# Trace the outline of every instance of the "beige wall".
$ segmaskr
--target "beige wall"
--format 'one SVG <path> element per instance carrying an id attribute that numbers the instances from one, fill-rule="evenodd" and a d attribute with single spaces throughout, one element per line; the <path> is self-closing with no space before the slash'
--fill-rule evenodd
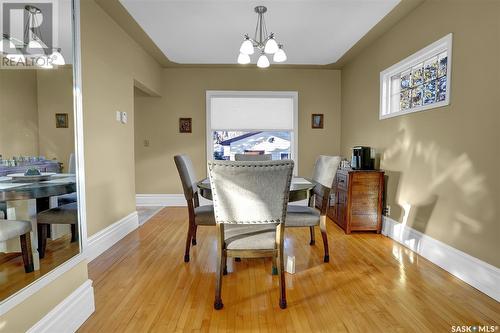
<path id="1" fill-rule="evenodd" d="M 55 158 L 66 165 L 70 154 L 74 149 L 72 68 L 49 70 L 0 70 L 0 123 L 2 127 L 0 131 L 0 154 L 9 159 L 15 156 L 44 156 L 49 159 Z M 55 113 L 69 113 L 69 129 L 55 129 Z"/>
<path id="2" fill-rule="evenodd" d="M 49 159 L 56 159 L 64 164 L 65 171 L 67 171 L 68 163 L 70 154 L 75 152 L 73 109 L 73 76 L 72 67 L 68 67 L 51 70 L 37 70 L 37 95 L 38 117 L 39 147 L 39 154 Z M 55 113 L 68 113 L 68 128 L 56 128 L 55 121 Z"/>
<path id="3" fill-rule="evenodd" d="M 136 43 L 92 0 L 84 0 L 81 4 L 82 15 L 81 20 L 84 132 L 86 180 L 87 219 L 88 235 L 94 234 L 135 211 L 134 140 L 134 79 L 149 89 L 155 91 L 160 91 L 161 70 L 158 64 Z M 128 113 L 129 123 L 124 125 L 117 122 L 115 116 L 116 111 L 124 111 Z"/>
<path id="4" fill-rule="evenodd" d="M 174 155 L 182 153 L 189 154 L 193 160 L 199 178 L 206 176 L 206 118 L 205 99 L 207 90 L 241 90 L 298 91 L 299 109 L 299 174 L 306 176 L 311 175 L 314 162 L 319 154 L 338 154 L 340 150 L 340 71 L 334 70 L 276 69 L 260 70 L 256 68 L 246 69 L 164 69 L 163 74 L 162 97 L 145 97 L 137 96 L 135 105 L 136 109 L 135 119 L 136 193 L 151 194 L 165 193 L 170 194 L 183 193 L 173 159 Z M 193 117 L 193 134 L 178 133 L 178 121 L 180 117 Z M 325 129 L 311 129 L 311 113 L 325 113 Z M 150 141 L 150 147 L 144 147 L 143 142 L 146 139 Z"/>
<path id="5" fill-rule="evenodd" d="M 500 232 L 498 204 L 500 200 L 500 179 L 498 175 L 500 138 L 498 128 L 500 121 L 500 69 L 498 62 L 500 51 L 500 1 L 426 1 L 344 67 L 342 73 L 342 153 L 348 155 L 352 146 L 360 144 L 374 146 L 381 155 L 381 167 L 388 171 L 387 200 L 392 209 L 391 218 L 401 222 L 405 220 L 405 205 L 407 214 L 406 223 L 416 229 L 484 261 L 500 267 L 498 239 Z M 451 102 L 449 106 L 381 121 L 378 117 L 379 109 L 379 75 L 381 71 L 450 32 L 453 36 Z"/>
<path id="6" fill-rule="evenodd" d="M 84 261 L 76 266 L 18 305 L 2 316 L 0 316 L 0 332 L 13 333 L 21 333 L 26 331 L 45 316 L 52 309 L 86 281 L 88 279 L 87 266 L 87 262 Z"/>
<path id="7" fill-rule="evenodd" d="M 35 70 L 0 70 L 0 154 L 5 158 L 11 159 L 14 156 L 33 156 L 38 155 L 38 126 L 37 103 L 37 82 Z"/>

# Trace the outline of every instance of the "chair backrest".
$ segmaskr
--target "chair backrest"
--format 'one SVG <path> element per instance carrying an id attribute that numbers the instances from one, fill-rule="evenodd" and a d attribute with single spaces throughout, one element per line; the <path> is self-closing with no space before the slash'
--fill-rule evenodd
<path id="1" fill-rule="evenodd" d="M 312 179 L 317 182 L 323 185 L 323 186 L 332 189 L 333 183 L 336 173 L 341 161 L 341 156 L 330 156 L 320 155 L 315 164 L 313 175 Z"/>
<path id="2" fill-rule="evenodd" d="M 267 224 L 284 223 L 285 219 L 294 162 L 290 160 L 282 160 L 278 161 L 249 161 L 245 162 L 229 161 L 214 161 L 208 162 L 209 174 L 212 190 L 215 218 L 217 223 L 250 224 Z"/>
<path id="3" fill-rule="evenodd" d="M 267 161 L 272 160 L 272 154 L 235 154 L 235 161 Z"/>
<path id="4" fill-rule="evenodd" d="M 68 165 L 68 169 L 67 173 L 72 174 L 76 174 L 76 165 L 75 154 L 73 153 L 71 153 L 69 158 Z"/>
<path id="5" fill-rule="evenodd" d="M 181 181 L 183 187 L 184 193 L 186 200 L 192 200 L 194 195 L 197 191 L 196 178 L 193 165 L 191 160 L 189 156 L 185 155 L 175 155 L 174 159 Z"/>

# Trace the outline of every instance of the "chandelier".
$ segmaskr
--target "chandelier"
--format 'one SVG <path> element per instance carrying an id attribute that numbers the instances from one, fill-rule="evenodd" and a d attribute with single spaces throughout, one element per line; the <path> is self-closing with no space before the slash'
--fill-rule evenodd
<path id="1" fill-rule="evenodd" d="M 260 55 L 259 56 L 257 63 L 258 68 L 266 68 L 270 66 L 270 62 L 266 54 L 273 55 L 273 61 L 277 63 L 286 61 L 287 57 L 282 44 L 278 44 L 275 39 L 274 33 L 268 34 L 264 18 L 264 14 L 268 9 L 264 6 L 258 6 L 253 9 L 258 15 L 257 23 L 253 39 L 246 34 L 240 48 L 240 53 L 237 60 L 239 64 L 246 64 L 250 63 L 250 56 L 256 52 Z"/>

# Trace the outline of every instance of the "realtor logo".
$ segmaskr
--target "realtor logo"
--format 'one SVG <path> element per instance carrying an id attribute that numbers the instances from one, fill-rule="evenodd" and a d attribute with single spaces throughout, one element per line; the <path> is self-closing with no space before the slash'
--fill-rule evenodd
<path id="1" fill-rule="evenodd" d="M 1 6 L 1 22 L 0 26 L 2 30 L 0 49 L 1 58 L 0 67 L 5 68 L 13 68 L 17 69 L 38 67 L 43 68 L 52 68 L 56 65 L 61 65 L 65 63 L 59 49 L 55 48 L 55 36 L 57 31 L 54 19 L 58 15 L 54 15 L 56 2 L 50 0 L 41 2 L 22 2 L 14 0 L 0 0 Z"/>

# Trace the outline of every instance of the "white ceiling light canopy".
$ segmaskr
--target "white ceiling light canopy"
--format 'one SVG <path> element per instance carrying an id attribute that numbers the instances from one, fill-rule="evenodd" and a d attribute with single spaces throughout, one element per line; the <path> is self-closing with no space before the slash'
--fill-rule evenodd
<path id="1" fill-rule="evenodd" d="M 270 66 L 269 60 L 265 54 L 276 54 L 273 58 L 274 62 L 282 62 L 286 60 L 286 55 L 283 49 L 283 45 L 278 46 L 273 33 L 268 34 L 264 18 L 264 14 L 268 9 L 264 6 L 258 6 L 253 9 L 258 15 L 257 23 L 253 40 L 246 33 L 240 48 L 240 54 L 238 57 L 238 64 L 247 64 L 251 61 L 249 56 L 255 52 L 254 48 L 258 50 L 260 55 L 258 59 L 257 66 L 260 68 L 266 68 Z M 279 51 L 278 57 L 276 55 Z"/>

